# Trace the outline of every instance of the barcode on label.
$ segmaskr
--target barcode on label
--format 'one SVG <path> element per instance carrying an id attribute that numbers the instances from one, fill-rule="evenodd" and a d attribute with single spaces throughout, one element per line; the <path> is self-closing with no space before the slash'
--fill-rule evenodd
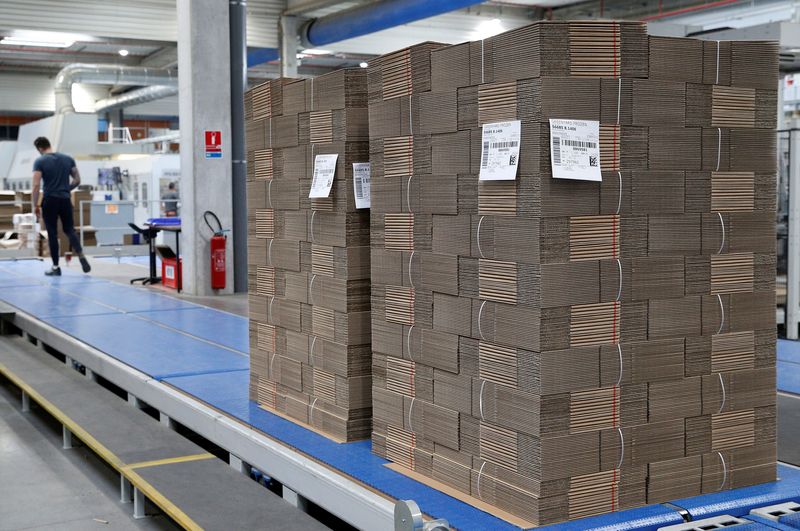
<path id="1" fill-rule="evenodd" d="M 581 141 L 566 139 L 561 140 L 565 146 L 573 147 L 586 148 L 596 148 L 597 144 L 595 142 Z"/>
<path id="2" fill-rule="evenodd" d="M 561 141 L 560 137 L 554 136 L 552 138 L 553 164 L 557 165 L 561 165 Z"/>
<path id="3" fill-rule="evenodd" d="M 488 166 L 488 157 L 490 145 L 490 142 L 483 142 L 482 162 L 481 167 L 483 168 L 487 168 Z"/>
<path id="4" fill-rule="evenodd" d="M 518 141 L 502 141 L 504 142 L 499 142 L 491 143 L 491 148 L 494 149 L 506 149 L 510 148 L 515 147 L 518 145 Z"/>
<path id="5" fill-rule="evenodd" d="M 364 197 L 363 193 L 363 189 L 362 180 L 360 177 L 356 177 L 355 180 L 356 191 L 356 195 L 360 200 Z"/>

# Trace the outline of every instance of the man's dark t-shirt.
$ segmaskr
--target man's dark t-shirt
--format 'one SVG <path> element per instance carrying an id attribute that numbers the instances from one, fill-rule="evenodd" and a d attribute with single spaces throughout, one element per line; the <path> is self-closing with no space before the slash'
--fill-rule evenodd
<path id="1" fill-rule="evenodd" d="M 63 198 L 70 199 L 70 189 L 71 171 L 76 165 L 73 158 L 61 153 L 46 153 L 37 158 L 33 166 L 34 171 L 38 171 L 42 173 L 43 191 L 43 197 Z"/>

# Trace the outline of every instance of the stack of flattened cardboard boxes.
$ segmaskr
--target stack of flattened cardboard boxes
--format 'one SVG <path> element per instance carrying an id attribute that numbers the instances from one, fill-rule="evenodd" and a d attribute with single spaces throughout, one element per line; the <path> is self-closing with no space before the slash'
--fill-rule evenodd
<path id="1" fill-rule="evenodd" d="M 248 171 L 249 277 L 251 353 L 251 397 L 261 405 L 295 419 L 341 441 L 368 438 L 371 430 L 371 395 L 369 210 L 356 209 L 352 164 L 368 162 L 367 82 L 365 69 L 346 69 L 308 80 L 274 80 L 249 90 L 246 100 Z M 329 193 L 309 199 L 315 168 L 322 178 L 332 176 Z M 322 172 L 324 159 L 336 166 L 332 173 Z"/>
<path id="2" fill-rule="evenodd" d="M 395 52 L 369 63 L 370 158 L 372 165 L 372 242 L 373 450 L 409 473 L 452 490 L 487 510 L 538 525 L 773 480 L 775 476 L 775 400 L 774 241 L 777 50 L 775 44 L 647 37 L 643 24 L 623 22 L 542 22 L 481 41 L 446 47 L 428 43 Z M 511 180 L 493 176 L 510 170 Z"/>

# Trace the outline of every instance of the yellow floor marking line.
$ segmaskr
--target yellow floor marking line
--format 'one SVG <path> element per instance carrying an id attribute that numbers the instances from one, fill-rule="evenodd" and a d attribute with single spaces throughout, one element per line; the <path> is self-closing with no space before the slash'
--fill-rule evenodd
<path id="1" fill-rule="evenodd" d="M 124 476 L 149 499 L 184 528 L 191 531 L 203 531 L 201 527 L 173 503 L 134 471 L 131 467 L 136 465 L 145 466 L 155 466 L 147 463 L 165 464 L 156 461 L 137 463 L 125 466 L 124 462 L 58 408 L 11 371 L 2 363 L 0 363 L 0 372 L 13 383 L 28 395 L 34 401 L 60 422 L 85 444 Z M 211 454 L 197 454 L 190 456 L 184 456 L 172 459 L 187 461 L 215 457 Z M 162 461 L 173 461 L 169 458 Z"/>
<path id="2" fill-rule="evenodd" d="M 211 459 L 217 457 L 210 453 L 201 453 L 199 454 L 195 454 L 157 460 L 146 461 L 129 464 L 124 467 L 126 469 L 134 469 L 164 465 L 169 464 Z"/>

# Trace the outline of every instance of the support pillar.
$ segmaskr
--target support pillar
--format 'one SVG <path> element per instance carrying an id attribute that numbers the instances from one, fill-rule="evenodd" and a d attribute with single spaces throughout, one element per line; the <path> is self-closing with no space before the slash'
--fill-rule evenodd
<path id="1" fill-rule="evenodd" d="M 790 163 L 789 172 L 789 203 L 788 226 L 787 273 L 786 333 L 787 339 L 798 340 L 798 326 L 800 322 L 800 132 L 792 130 L 789 134 Z"/>
<path id="2" fill-rule="evenodd" d="M 134 502 L 133 515 L 134 519 L 141 519 L 146 517 L 145 508 L 146 499 L 143 493 L 135 486 L 133 489 L 133 504 Z"/>
<path id="3" fill-rule="evenodd" d="M 298 24 L 297 17 L 293 16 L 281 16 L 279 25 L 280 33 L 280 54 L 281 76 L 291 78 L 297 77 L 298 73 L 298 67 L 297 54 L 299 41 L 298 36 Z"/>
<path id="4" fill-rule="evenodd" d="M 212 234 L 203 220 L 203 213 L 210 210 L 218 216 L 224 229 L 232 229 L 232 180 L 231 123 L 230 52 L 229 3 L 216 0 L 177 0 L 179 79 L 179 110 L 181 141 L 181 163 L 182 231 L 181 236 L 183 289 L 187 294 L 203 296 L 233 292 L 233 267 L 228 264 L 225 290 L 212 290 L 210 280 L 210 239 Z M 221 133 L 221 157 L 208 158 L 205 149 L 205 131 Z M 228 237 L 226 253 L 229 260 L 233 255 L 233 238 Z"/>
<path id="5" fill-rule="evenodd" d="M 231 105 L 231 135 L 233 226 L 233 246 L 234 292 L 239 293 L 246 293 L 248 288 L 247 249 L 247 200 L 246 189 L 247 167 L 245 139 L 244 94 L 247 84 L 246 8 L 247 4 L 246 0 L 230 0 L 230 53 Z"/>
<path id="6" fill-rule="evenodd" d="M 132 484 L 122 475 L 120 475 L 120 502 L 126 504 L 131 502 L 132 496 Z"/>

